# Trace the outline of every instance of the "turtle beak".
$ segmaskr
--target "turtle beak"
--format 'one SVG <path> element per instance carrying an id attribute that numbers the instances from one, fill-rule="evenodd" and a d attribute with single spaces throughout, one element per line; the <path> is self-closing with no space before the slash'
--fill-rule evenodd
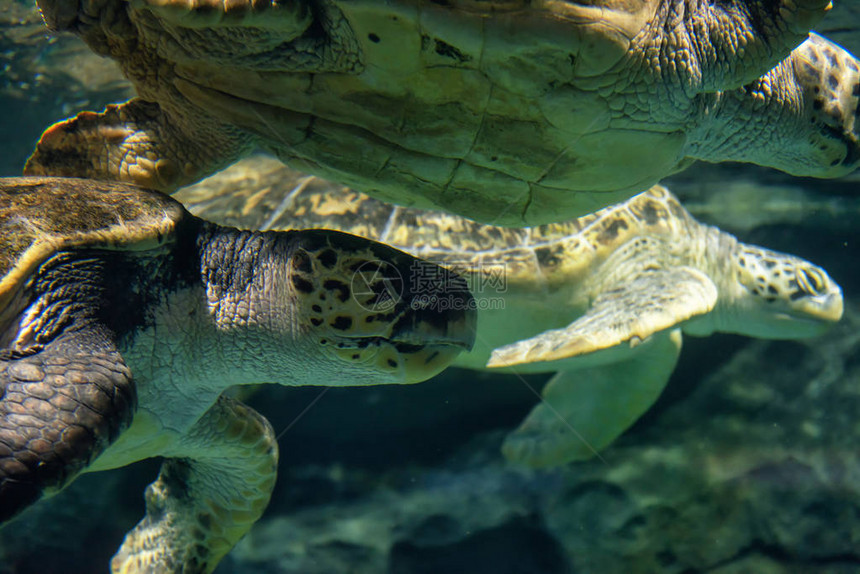
<path id="1" fill-rule="evenodd" d="M 451 272 L 445 274 L 445 282 L 419 290 L 413 281 L 410 289 L 409 308 L 394 327 L 391 338 L 401 355 L 404 365 L 404 382 L 410 383 L 423 381 L 437 374 L 453 362 L 460 353 L 470 351 L 474 347 L 477 325 L 476 303 L 463 278 Z M 432 264 L 420 261 L 413 266 L 413 272 L 420 272 L 420 266 L 427 265 L 437 272 L 439 268 Z M 414 345 L 409 343 L 416 340 Z"/>
<path id="2" fill-rule="evenodd" d="M 462 351 L 471 351 L 474 345 L 477 326 L 476 304 L 464 281 L 457 275 L 458 283 L 462 282 L 462 290 L 450 290 L 434 294 L 422 294 L 414 295 L 410 303 L 410 311 L 405 313 L 392 332 L 391 340 L 406 342 L 420 339 L 424 344 L 452 346 Z"/>

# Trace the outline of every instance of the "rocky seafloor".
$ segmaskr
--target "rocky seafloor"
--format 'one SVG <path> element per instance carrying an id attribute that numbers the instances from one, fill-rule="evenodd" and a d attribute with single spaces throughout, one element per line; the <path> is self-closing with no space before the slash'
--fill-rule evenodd
<path id="1" fill-rule="evenodd" d="M 800 341 L 764 341 L 726 335 L 686 339 L 681 361 L 658 405 L 597 459 L 550 470 L 530 471 L 508 465 L 498 452 L 502 439 L 531 409 L 545 376 L 523 377 L 450 370 L 433 380 L 416 386 L 329 389 L 265 387 L 248 400 L 280 431 L 281 463 L 277 490 L 264 517 L 216 570 L 221 574 L 399 574 L 474 573 L 503 574 L 654 573 L 687 574 L 852 573 L 860 571 L 860 300 L 860 275 L 856 255 L 860 241 L 860 177 L 831 181 L 799 179 L 752 167 L 698 165 L 666 182 L 698 217 L 738 234 L 743 240 L 800 255 L 825 266 L 847 295 L 845 319 L 822 337 Z M 0 60 L 6 72 L 0 85 L 0 131 L 18 136 L 5 142 L 0 174 L 15 175 L 43 126 L 70 113 L 127 97 L 127 89 L 110 66 L 68 39 L 47 40 L 29 4 L 8 0 L 0 8 Z M 143 514 L 143 488 L 157 473 L 158 461 L 146 461 L 120 470 L 83 476 L 59 496 L 39 504 L 0 532 L 0 574 L 88 574 L 104 571 L 123 535 Z M 820 29 L 860 54 L 860 3 L 842 0 Z M 251 170 L 222 173 L 219 185 L 253 186 L 280 168 L 264 158 Z"/>

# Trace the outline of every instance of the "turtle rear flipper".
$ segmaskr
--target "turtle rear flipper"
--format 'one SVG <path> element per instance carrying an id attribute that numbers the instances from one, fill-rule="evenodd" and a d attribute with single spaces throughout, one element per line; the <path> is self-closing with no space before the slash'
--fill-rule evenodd
<path id="1" fill-rule="evenodd" d="M 642 344 L 631 360 L 580 370 L 558 372 L 547 384 L 542 393 L 542 402 L 535 406 L 517 430 L 506 437 L 502 449 L 504 455 L 513 462 L 533 467 L 547 467 L 590 458 L 606 447 L 625 431 L 649 409 L 661 394 L 675 367 L 680 353 L 682 336 L 679 328 L 656 334 Z"/>
<path id="2" fill-rule="evenodd" d="M 263 416 L 240 402 L 222 395 L 181 439 L 178 444 L 167 452 L 158 478 L 146 491 L 146 515 L 128 535 L 112 561 L 111 570 L 115 573 L 149 572 L 168 573 L 192 572 L 209 573 L 262 514 L 268 503 L 275 483 L 278 457 L 277 441 L 271 426 Z"/>
<path id="3" fill-rule="evenodd" d="M 213 119 L 200 116 L 193 124 L 195 133 L 187 133 L 176 126 L 189 124 L 170 116 L 160 105 L 137 98 L 121 105 L 109 105 L 102 113 L 82 112 L 72 118 L 55 123 L 43 133 L 34 152 L 26 163 L 24 171 L 27 175 L 72 177 L 127 182 L 166 192 L 171 192 L 233 162 L 249 150 L 251 137 L 224 128 Z"/>
<path id="4" fill-rule="evenodd" d="M 632 279 L 628 278 L 616 288 L 607 288 L 597 297 L 589 310 L 566 328 L 546 331 L 534 337 L 495 349 L 487 365 L 493 367 L 560 360 L 590 353 L 629 341 L 631 346 L 653 334 L 695 316 L 707 313 L 715 307 L 718 295 L 716 286 L 706 274 L 690 266 L 661 269 L 644 269 Z"/>
<path id="5" fill-rule="evenodd" d="M 42 346 L 22 351 L 3 350 L 0 354 L 0 522 L 7 521 L 45 494 L 52 494 L 64 487 L 114 440 L 131 423 L 136 403 L 136 393 L 130 373 L 105 329 L 95 326 L 67 333 Z"/>

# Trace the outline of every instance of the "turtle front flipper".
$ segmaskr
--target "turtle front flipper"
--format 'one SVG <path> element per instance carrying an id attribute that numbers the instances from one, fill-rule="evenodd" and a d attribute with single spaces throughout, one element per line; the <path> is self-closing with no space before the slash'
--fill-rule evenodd
<path id="1" fill-rule="evenodd" d="M 542 393 L 542 402 L 535 407 L 518 429 L 506 437 L 502 449 L 504 456 L 513 462 L 533 467 L 544 467 L 591 458 L 615 440 L 650 408 L 661 394 L 675 367 L 680 353 L 682 336 L 680 329 L 674 329 L 653 336 L 639 347 L 631 360 L 584 369 L 558 372 L 547 384 Z"/>
<path id="2" fill-rule="evenodd" d="M 52 494 L 65 486 L 130 425 L 136 404 L 136 395 L 130 372 L 105 329 L 94 326 L 78 330 L 67 329 L 66 334 L 44 344 L 38 341 L 23 347 L 16 345 L 0 350 L 0 523 L 10 519 L 45 494 Z"/>
<path id="3" fill-rule="evenodd" d="M 686 267 L 650 269 L 646 267 L 634 278 L 625 277 L 619 286 L 605 288 L 586 313 L 566 328 L 546 331 L 534 337 L 494 349 L 487 367 L 500 367 L 528 363 L 555 361 L 587 354 L 627 342 L 633 346 L 656 332 L 672 327 L 680 322 L 711 311 L 716 304 L 718 295 L 716 287 L 709 277 L 697 269 Z"/>
<path id="4" fill-rule="evenodd" d="M 168 451 L 158 478 L 146 491 L 146 516 L 126 537 L 111 564 L 112 574 L 132 574 L 209 573 L 262 514 L 268 503 L 275 483 L 278 457 L 277 441 L 269 422 L 254 410 L 233 399 L 222 396 L 194 425 L 175 447 Z"/>
<path id="5" fill-rule="evenodd" d="M 26 175 L 62 176 L 127 182 L 170 193 L 183 185 L 192 183 L 229 164 L 251 149 L 251 137 L 232 129 L 225 128 L 213 120 L 207 122 L 198 117 L 193 123 L 173 117 L 158 105 L 138 98 L 121 105 L 110 105 L 101 113 L 83 112 L 72 118 L 58 122 L 45 130 L 24 169 Z M 178 126 L 193 126 L 196 133 L 187 133 Z"/>

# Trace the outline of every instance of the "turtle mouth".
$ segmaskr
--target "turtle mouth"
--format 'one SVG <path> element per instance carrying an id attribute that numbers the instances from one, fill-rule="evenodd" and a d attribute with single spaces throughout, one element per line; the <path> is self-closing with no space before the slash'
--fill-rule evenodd
<path id="1" fill-rule="evenodd" d="M 784 314 L 784 318 L 791 321 L 809 325 L 811 326 L 820 325 L 823 330 L 831 324 L 841 320 L 844 310 L 844 303 L 841 292 L 833 292 L 804 301 L 796 312 Z"/>
<path id="2" fill-rule="evenodd" d="M 332 353 L 339 359 L 375 371 L 392 382 L 407 384 L 422 382 L 436 375 L 449 366 L 462 352 L 472 349 L 473 337 L 455 338 L 447 340 L 434 340 L 421 343 L 393 340 L 382 337 L 344 337 L 339 340 L 331 342 Z"/>

